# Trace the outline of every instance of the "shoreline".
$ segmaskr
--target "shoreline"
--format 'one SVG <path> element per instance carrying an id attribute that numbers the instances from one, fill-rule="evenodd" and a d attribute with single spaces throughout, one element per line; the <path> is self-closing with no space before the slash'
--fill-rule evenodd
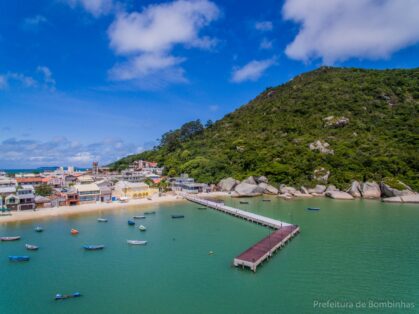
<path id="1" fill-rule="evenodd" d="M 126 203 L 112 202 L 114 203 L 99 203 L 85 204 L 74 206 L 63 206 L 51 208 L 41 208 L 34 211 L 30 210 L 26 211 L 13 211 L 11 216 L 4 216 L 0 217 L 0 226 L 4 224 L 18 222 L 31 221 L 54 218 L 58 218 L 64 216 L 68 216 L 98 212 L 103 211 L 110 211 L 120 209 L 128 209 L 136 206 L 145 207 L 148 205 L 157 205 L 167 203 L 184 201 L 183 197 L 176 194 L 172 195 L 167 195 L 159 197 L 154 197 L 150 200 L 145 198 L 141 199 L 134 199 L 130 200 Z M 215 197 L 220 196 L 228 196 L 228 194 L 223 192 L 212 192 L 210 193 L 206 193 L 196 194 L 199 196 Z"/>

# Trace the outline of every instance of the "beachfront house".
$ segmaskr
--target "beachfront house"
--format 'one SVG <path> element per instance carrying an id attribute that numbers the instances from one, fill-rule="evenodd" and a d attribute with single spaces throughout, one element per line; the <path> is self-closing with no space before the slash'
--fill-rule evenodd
<path id="1" fill-rule="evenodd" d="M 74 187 L 77 192 L 80 204 L 81 203 L 92 203 L 100 201 L 100 190 L 98 186 L 94 183 L 89 183 L 91 184 L 78 184 L 74 186 Z"/>
<path id="2" fill-rule="evenodd" d="M 18 210 L 19 200 L 19 198 L 14 194 L 9 194 L 5 199 L 5 206 L 10 210 Z"/>
<path id="3" fill-rule="evenodd" d="M 20 177 L 16 178 L 17 184 L 22 185 L 30 185 L 34 187 L 44 184 L 48 184 L 49 182 L 49 178 L 47 178 L 39 176 L 26 176 L 24 177 Z"/>
<path id="4" fill-rule="evenodd" d="M 22 185 L 17 188 L 16 194 L 19 199 L 19 203 L 17 207 L 17 210 L 32 210 L 36 208 L 35 199 L 35 191 L 33 186 L 31 185 Z"/>
<path id="5" fill-rule="evenodd" d="M 158 190 L 156 189 L 151 189 L 148 185 L 143 182 L 136 182 L 120 181 L 116 183 L 114 192 L 115 196 L 133 198 L 133 199 L 149 197 L 158 192 Z"/>
<path id="6" fill-rule="evenodd" d="M 61 192 L 62 199 L 59 205 L 64 206 L 72 206 L 79 205 L 79 196 L 77 191 L 73 188 L 65 188 L 67 189 L 62 189 Z"/>
<path id="7" fill-rule="evenodd" d="M 145 176 L 144 172 L 140 171 L 128 170 L 123 170 L 121 173 L 121 177 L 122 181 L 125 181 L 134 183 L 138 182 L 142 182 L 145 180 Z"/>

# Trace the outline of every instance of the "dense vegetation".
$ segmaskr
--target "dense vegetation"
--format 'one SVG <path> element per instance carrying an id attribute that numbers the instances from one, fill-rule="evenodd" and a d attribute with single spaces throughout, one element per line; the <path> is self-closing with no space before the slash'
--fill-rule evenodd
<path id="1" fill-rule="evenodd" d="M 253 100 L 215 123 L 209 122 L 204 128 L 199 120 L 188 123 L 181 128 L 163 135 L 160 145 L 152 150 L 127 157 L 111 165 L 117 169 L 122 169 L 135 159 L 154 160 L 165 166 L 166 175 L 176 175 L 186 172 L 200 181 L 212 183 L 229 176 L 241 179 L 249 175 L 265 175 L 274 182 L 298 185 L 312 185 L 316 183 L 313 177 L 313 171 L 320 167 L 330 171 L 329 182 L 343 188 L 353 179 L 395 182 L 399 179 L 418 191 L 419 187 L 418 169 L 419 165 L 419 121 L 418 117 L 419 101 L 419 69 L 399 70 L 374 70 L 324 67 L 298 76 L 286 84 L 273 88 L 269 88 Z M 326 141 L 335 154 L 327 154 L 309 148 L 309 144 L 318 140 Z M 349 118 L 349 123 L 343 126 L 332 126 L 341 117 Z M 333 116 L 329 121 L 323 119 Z"/>

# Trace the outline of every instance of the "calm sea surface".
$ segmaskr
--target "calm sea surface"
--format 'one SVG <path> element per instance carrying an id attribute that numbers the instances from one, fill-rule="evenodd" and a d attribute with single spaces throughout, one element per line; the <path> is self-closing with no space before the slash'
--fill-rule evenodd
<path id="1" fill-rule="evenodd" d="M 22 239 L 16 242 L 0 243 L 0 314 L 35 313 L 273 313 L 352 313 L 357 311 L 355 307 L 365 303 L 364 311 L 375 313 L 419 313 L 419 206 L 386 204 L 376 201 L 336 201 L 322 198 L 307 200 L 283 201 L 272 198 L 272 202 L 262 202 L 261 198 L 249 199 L 250 205 L 239 205 L 238 199 L 225 202 L 253 212 L 301 225 L 301 233 L 269 261 L 259 268 L 256 274 L 232 266 L 233 258 L 269 233 L 269 229 L 211 210 L 198 210 L 196 205 L 187 202 L 136 209 L 107 212 L 102 215 L 110 220 L 106 223 L 95 222 L 100 213 L 25 223 L 0 225 L 0 236 L 21 235 Z M 146 210 L 156 210 L 156 214 L 136 222 L 147 227 L 146 233 L 127 225 L 127 219 Z M 63 301 L 53 301 L 55 293 L 72 293 L 78 291 L 84 295 L 80 298 Z M 9 263 L 7 255 L 31 255 L 29 263 Z M 80 247 L 85 244 L 103 244 L 107 247 L 102 251 L 86 252 Z M 147 246 L 128 246 L 126 239 L 139 239 L 149 241 Z M 30 253 L 23 248 L 25 243 L 40 245 L 40 251 Z M 414 303 L 414 310 L 398 309 L 395 302 Z M 33 228 L 41 224 L 46 230 L 42 233 L 34 233 Z M 173 213 L 185 214 L 185 219 L 170 219 Z M 70 228 L 77 228 L 81 233 L 77 236 L 70 236 Z M 321 207 L 319 212 L 307 211 L 306 206 Z M 371 302 L 391 302 L 386 308 Z M 328 302 L 327 308 L 320 309 L 317 302 Z M 330 308 L 336 306 L 354 306 L 348 309 Z M 208 251 L 214 251 L 215 255 L 208 255 Z"/>

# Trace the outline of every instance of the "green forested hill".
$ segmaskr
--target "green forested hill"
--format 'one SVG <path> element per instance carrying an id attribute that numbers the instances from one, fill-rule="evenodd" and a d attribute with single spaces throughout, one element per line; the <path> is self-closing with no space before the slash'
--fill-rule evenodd
<path id="1" fill-rule="evenodd" d="M 153 150 L 130 156 L 116 162 L 112 167 L 120 169 L 135 159 L 154 160 L 165 166 L 167 174 L 173 175 L 185 172 L 201 181 L 211 183 L 231 175 L 239 180 L 249 175 L 266 175 L 272 182 L 300 185 L 310 185 L 315 183 L 313 173 L 315 169 L 324 168 L 323 173 L 330 171 L 329 182 L 343 188 L 353 179 L 362 180 L 400 179 L 415 189 L 419 190 L 419 121 L 418 117 L 419 101 L 419 69 L 399 70 L 372 70 L 322 67 L 314 71 L 303 74 L 283 85 L 267 89 L 250 102 L 216 122 L 203 128 L 199 121 L 187 123 L 180 129 L 163 134 L 160 146 Z M 328 143 L 333 154 L 310 149 L 309 144 L 318 140 Z"/>

